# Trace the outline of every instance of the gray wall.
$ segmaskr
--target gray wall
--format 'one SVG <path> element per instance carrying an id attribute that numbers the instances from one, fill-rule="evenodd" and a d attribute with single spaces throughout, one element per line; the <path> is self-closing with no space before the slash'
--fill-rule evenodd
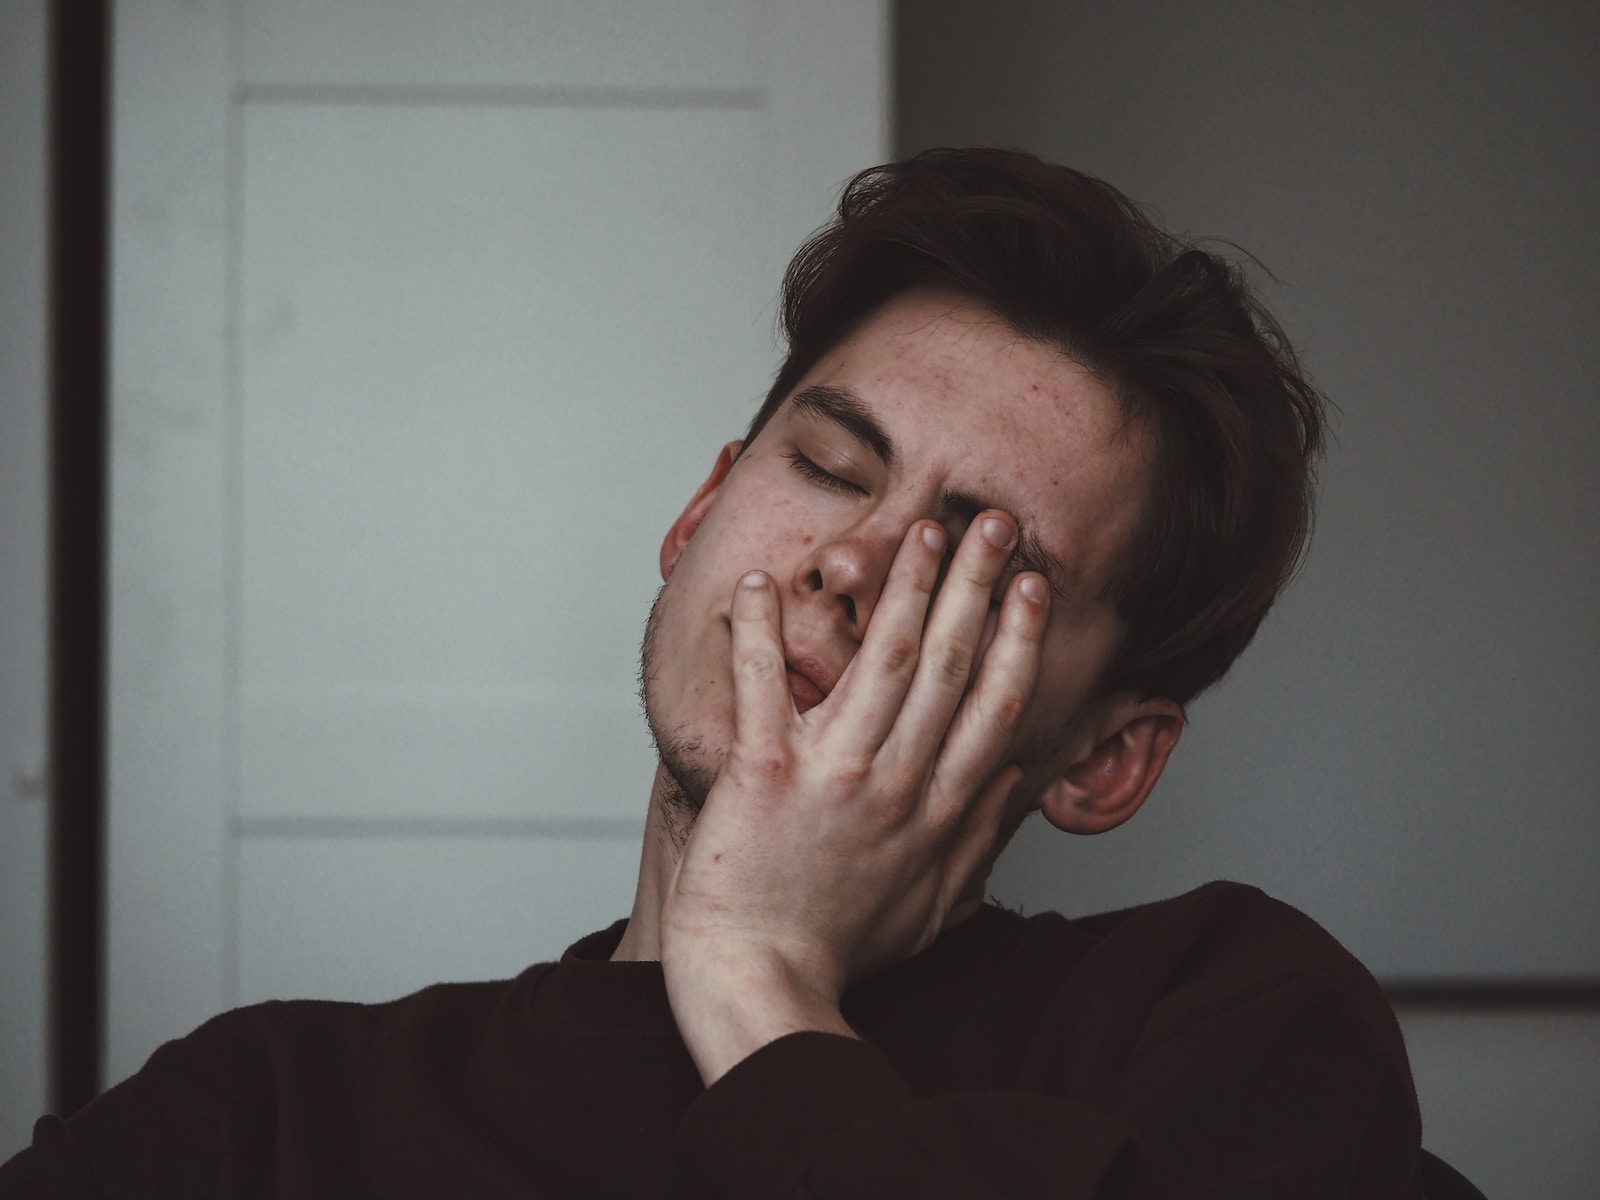
<path id="1" fill-rule="evenodd" d="M 1600 721 L 1600 502 L 1595 278 L 1600 277 L 1600 141 L 1592 131 L 1600 103 L 1600 7 L 1439 10 L 1438 16 L 1390 16 L 1390 6 L 914 4 L 902 7 L 899 147 L 948 141 L 1017 143 L 1111 179 L 1173 228 L 1237 240 L 1283 280 L 1266 291 L 1339 411 L 1324 480 L 1320 529 L 1305 573 L 1225 687 L 1196 706 L 1194 724 L 1152 812 L 1074 860 L 1075 877 L 1111 903 L 1147 897 L 1153 879 L 1184 886 L 1213 874 L 1244 874 L 1318 913 L 1385 977 L 1600 977 L 1599 805 Z"/>
<path id="2" fill-rule="evenodd" d="M 1257 882 L 1317 915 L 1388 981 L 1600 979 L 1600 771 L 1600 566 L 1596 308 L 1600 199 L 1600 7 L 1590 4 L 1402 6 L 1365 1 L 1347 5 L 902 3 L 898 26 L 898 150 L 948 143 L 1016 144 L 1113 180 L 1170 228 L 1236 240 L 1279 277 L 1266 292 L 1339 412 L 1323 483 L 1319 534 L 1307 569 L 1230 679 L 1196 706 L 1186 741 L 1145 813 L 1123 831 L 1080 844 L 1031 828 L 995 881 L 1002 898 L 1074 909 L 1146 899 L 1222 874 Z M 1403 1008 L 1431 1145 L 1466 1168 L 1491 1195 L 1600 1195 L 1600 1014 Z"/>

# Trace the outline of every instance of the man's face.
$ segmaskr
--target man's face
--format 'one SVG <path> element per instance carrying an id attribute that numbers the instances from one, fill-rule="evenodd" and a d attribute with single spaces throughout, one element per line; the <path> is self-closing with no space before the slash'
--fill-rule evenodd
<path id="1" fill-rule="evenodd" d="M 778 586 L 791 693 L 800 712 L 821 703 L 856 653 L 898 546 L 913 522 L 928 517 L 946 524 L 953 548 L 970 519 L 985 508 L 1001 508 L 1015 517 L 1022 535 L 1012 568 L 1043 571 L 1054 593 L 1038 682 L 1011 758 L 1027 772 L 1016 799 L 1031 801 L 1061 767 L 1064 737 L 1118 646 L 1124 624 L 1099 597 L 1140 519 L 1145 493 L 1141 442 L 1105 385 L 1058 350 L 1023 338 L 984 308 L 943 294 L 916 292 L 898 296 L 820 360 L 729 468 L 725 457 L 666 539 L 661 556 L 666 584 L 651 615 L 644 664 L 646 710 L 665 765 L 696 811 L 715 778 L 734 733 L 729 612 L 736 582 L 752 568 L 766 572 Z"/>

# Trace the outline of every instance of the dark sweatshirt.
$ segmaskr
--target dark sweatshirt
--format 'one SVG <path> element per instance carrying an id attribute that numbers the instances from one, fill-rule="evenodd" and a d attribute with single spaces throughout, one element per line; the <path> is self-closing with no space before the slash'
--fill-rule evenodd
<path id="1" fill-rule="evenodd" d="M 1420 1122 L 1400 1032 L 1368 972 L 1311 919 L 1249 887 L 1215 883 L 1172 900 L 1079 920 L 986 908 L 915 958 L 851 988 L 843 1012 L 862 1040 L 821 1033 L 792 1034 L 756 1052 L 707 1090 L 676 1031 L 658 963 L 609 963 L 624 923 L 578 941 L 558 963 L 534 966 L 510 982 L 439 985 L 389 1003 L 274 1002 L 230 1012 L 158 1050 L 142 1070 L 67 1120 L 41 1119 L 32 1146 L 0 1169 L 0 1197 L 578 1197 L 1017 1197 L 1414 1198 Z"/>

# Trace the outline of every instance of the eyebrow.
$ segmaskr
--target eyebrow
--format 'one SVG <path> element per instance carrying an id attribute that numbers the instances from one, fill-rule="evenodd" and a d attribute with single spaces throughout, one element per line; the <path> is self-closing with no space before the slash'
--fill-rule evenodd
<path id="1" fill-rule="evenodd" d="M 887 467 L 893 467 L 896 455 L 893 441 L 859 395 L 848 388 L 817 383 L 795 393 L 789 402 L 794 409 L 837 425 L 863 444 Z M 1017 545 L 1011 561 L 1022 570 L 1038 573 L 1045 579 L 1055 599 L 1063 604 L 1071 599 L 1071 591 L 1066 582 L 1070 575 L 1059 558 L 1045 548 L 1019 517 L 1011 513 L 1019 531 Z M 939 510 L 970 523 L 980 513 L 989 509 L 1009 510 L 1004 506 L 963 491 L 941 491 Z"/>
<path id="2" fill-rule="evenodd" d="M 838 425 L 868 448 L 887 467 L 893 466 L 896 457 L 893 441 L 858 395 L 849 389 L 831 385 L 811 385 L 794 394 L 790 401 L 793 408 Z"/>

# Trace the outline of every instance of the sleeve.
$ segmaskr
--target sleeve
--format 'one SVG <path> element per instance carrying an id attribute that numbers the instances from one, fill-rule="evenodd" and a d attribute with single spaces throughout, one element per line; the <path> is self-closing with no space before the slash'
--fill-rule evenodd
<path id="1" fill-rule="evenodd" d="M 1119 1047 L 1084 1034 L 1035 1063 L 1015 1089 L 918 1096 L 873 1046 L 835 1035 L 795 1034 L 768 1045 L 738 1065 L 694 1102 L 677 1132 L 682 1169 L 709 1194 L 736 1200 L 781 1196 L 852 1200 L 898 1196 L 1092 1200 L 1279 1200 L 1409 1200 L 1417 1195 L 1414 1177 L 1419 1132 L 1408 1068 L 1338 982 L 1313 972 L 1286 976 L 1221 998 L 1205 986 L 1178 989 L 1144 1011 L 1138 1034 Z M 1084 1063 L 1099 1053 L 1103 1061 L 1086 1072 Z"/>
<path id="2" fill-rule="evenodd" d="M 1144 1197 L 1150 1195 L 1130 1128 L 1121 1120 L 1068 1100 L 1023 1092 L 968 1093 L 921 1098 L 912 1093 L 884 1057 L 870 1045 L 837 1035 L 801 1032 L 775 1041 L 737 1065 L 693 1104 L 679 1129 L 679 1153 L 690 1176 L 713 1195 L 735 1198 L 776 1197 L 965 1197 L 974 1200 L 1007 1197 Z"/>

